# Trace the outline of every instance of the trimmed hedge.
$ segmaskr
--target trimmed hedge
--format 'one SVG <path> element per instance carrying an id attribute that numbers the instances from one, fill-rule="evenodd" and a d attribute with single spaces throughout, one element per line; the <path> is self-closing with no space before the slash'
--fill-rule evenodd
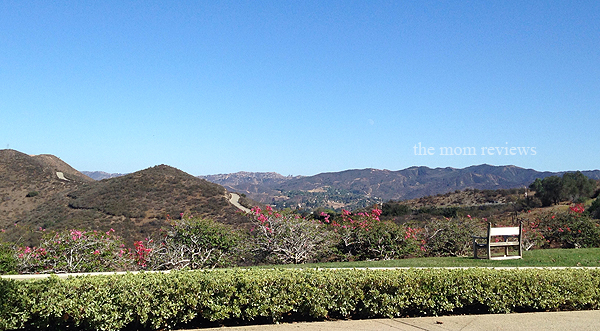
<path id="1" fill-rule="evenodd" d="M 297 319 L 362 318 L 436 315 L 455 313 L 501 313 L 530 311 L 598 309 L 600 300 L 600 269 L 517 269 L 503 270 L 474 268 L 470 269 L 320 270 L 313 269 L 181 271 L 167 273 L 148 273 L 102 276 L 85 276 L 60 279 L 56 275 L 46 279 L 27 281 L 0 279 L 0 329 L 37 328 L 71 328 L 101 330 L 174 328 L 191 321 L 197 325 L 210 321 L 244 320 L 279 321 L 290 315 Z"/>

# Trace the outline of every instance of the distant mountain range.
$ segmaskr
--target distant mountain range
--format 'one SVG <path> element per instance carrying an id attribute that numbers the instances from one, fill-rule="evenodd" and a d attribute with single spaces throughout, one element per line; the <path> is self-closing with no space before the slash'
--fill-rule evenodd
<path id="1" fill-rule="evenodd" d="M 554 175 L 562 175 L 562 172 L 543 172 L 512 166 L 495 166 L 483 164 L 460 169 L 444 168 L 412 167 L 397 171 L 371 169 L 349 170 L 338 172 L 323 173 L 312 176 L 283 176 L 276 173 L 253 173 L 243 172 L 200 177 L 225 187 L 229 190 L 245 194 L 252 199 L 264 203 L 272 204 L 278 207 L 295 207 L 299 205 L 304 208 L 316 208 L 320 207 L 337 209 L 342 208 L 351 209 L 367 206 L 377 202 L 392 200 L 407 200 L 469 188 L 480 189 L 507 189 L 527 186 L 537 178 L 542 178 Z M 587 176 L 596 180 L 600 179 L 600 170 L 582 171 Z"/>
<path id="2" fill-rule="evenodd" d="M 117 177 L 123 176 L 126 174 L 116 173 L 109 173 L 101 171 L 81 171 L 81 173 L 95 180 L 99 180 L 112 178 Z"/>

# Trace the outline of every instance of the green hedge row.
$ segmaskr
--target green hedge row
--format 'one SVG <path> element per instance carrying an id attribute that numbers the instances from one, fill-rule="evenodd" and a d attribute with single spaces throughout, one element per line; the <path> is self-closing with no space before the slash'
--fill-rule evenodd
<path id="1" fill-rule="evenodd" d="M 436 315 L 455 313 L 503 313 L 522 311 L 598 309 L 600 300 L 600 269 L 514 269 L 508 270 L 480 269 L 325 270 L 303 269 L 269 270 L 234 270 L 180 271 L 167 274 L 149 273 L 102 276 L 86 276 L 63 279 L 54 276 L 46 279 L 30 281 L 0 280 L 0 329 L 37 328 L 69 328 L 103 330 L 174 328 L 191 321 L 196 325 L 210 321 L 244 320 L 278 321 L 290 316 L 300 319 L 318 319 L 351 317 L 360 318 Z"/>

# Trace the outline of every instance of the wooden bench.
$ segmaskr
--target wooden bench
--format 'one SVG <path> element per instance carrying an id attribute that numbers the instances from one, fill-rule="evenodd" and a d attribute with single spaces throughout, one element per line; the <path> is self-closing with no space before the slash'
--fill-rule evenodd
<path id="1" fill-rule="evenodd" d="M 474 258 L 477 259 L 478 257 L 477 253 L 479 248 L 487 248 L 487 258 L 490 259 L 500 260 L 509 259 L 518 259 L 522 258 L 522 223 L 520 222 L 518 227 L 492 227 L 492 223 L 488 223 L 487 236 L 483 237 L 473 236 L 473 240 Z M 492 248 L 496 248 L 500 247 L 504 248 L 504 256 L 492 256 Z M 518 255 L 509 255 L 509 248 L 511 247 L 518 248 Z M 497 241 L 498 237 L 502 240 Z"/>

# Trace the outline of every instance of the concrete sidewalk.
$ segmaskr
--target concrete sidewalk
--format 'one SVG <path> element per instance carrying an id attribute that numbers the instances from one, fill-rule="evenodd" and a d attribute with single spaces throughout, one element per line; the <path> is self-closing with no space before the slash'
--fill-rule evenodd
<path id="1" fill-rule="evenodd" d="M 341 321 L 307 322 L 285 324 L 211 328 L 201 330 L 252 331 L 264 330 L 271 331 L 343 331 L 382 331 L 393 330 L 412 331 L 425 330 L 429 331 L 454 330 L 468 331 L 495 330 L 558 330 L 562 331 L 569 330 L 600 330 L 600 309 L 590 311 L 558 312 L 524 313 L 480 315 L 445 316 L 437 317 L 406 318 Z"/>

